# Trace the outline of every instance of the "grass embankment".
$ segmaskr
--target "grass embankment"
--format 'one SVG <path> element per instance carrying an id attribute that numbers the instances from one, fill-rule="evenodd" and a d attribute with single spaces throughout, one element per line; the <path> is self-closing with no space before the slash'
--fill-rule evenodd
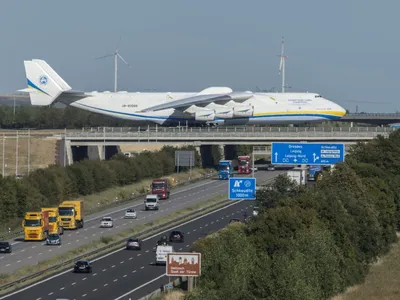
<path id="1" fill-rule="evenodd" d="M 93 213 L 100 212 L 110 207 L 105 205 L 114 203 L 117 207 L 120 200 L 140 195 L 149 189 L 153 179 L 147 179 L 133 184 L 120 187 L 116 187 L 108 189 L 102 192 L 86 196 L 80 197 L 79 198 L 84 200 L 86 213 Z M 190 172 L 184 172 L 161 177 L 170 179 L 172 186 L 175 187 L 180 183 L 189 180 L 198 179 L 204 175 L 211 173 L 216 170 L 208 169 L 194 169 Z M 8 224 L 12 232 L 21 229 L 21 220 L 15 220 L 12 224 Z M 7 233 L 9 231 L 3 227 L 0 231 L 0 236 Z"/>
<path id="2" fill-rule="evenodd" d="M 112 248 L 97 252 L 91 256 L 87 256 L 84 254 L 103 247 L 111 243 L 126 239 L 131 236 L 135 236 L 140 232 L 173 220 L 184 215 L 188 214 L 197 209 L 201 209 L 221 201 L 221 204 L 204 210 L 195 215 L 201 215 L 206 213 L 226 204 L 229 200 L 223 201 L 227 197 L 222 195 L 213 198 L 207 201 L 202 202 L 181 210 L 174 212 L 162 218 L 125 230 L 118 234 L 110 236 L 102 236 L 100 239 L 96 240 L 48 260 L 40 261 L 38 265 L 32 266 L 24 267 L 11 274 L 0 274 L 0 286 L 17 280 L 34 273 L 45 270 L 52 266 L 65 262 L 79 256 L 89 259 L 100 255 L 122 247 L 122 243 Z M 19 288 L 39 279 L 61 271 L 61 268 L 51 272 L 47 272 L 31 280 L 26 281 L 23 283 L 14 285 L 13 287 L 6 290 L 0 291 L 0 295 Z M 175 223 L 166 225 L 165 228 L 168 228 L 176 224 L 179 224 L 187 220 L 194 218 L 196 216 L 189 216 Z M 146 236 L 155 232 L 162 230 L 162 228 L 160 228 L 155 231 L 147 232 Z M 139 234 L 138 237 L 143 238 Z"/>
<path id="3" fill-rule="evenodd" d="M 119 200 L 128 198 L 129 197 L 134 197 L 149 191 L 151 183 L 153 179 L 148 179 L 129 185 L 121 187 L 117 187 L 111 188 L 99 193 L 82 197 L 81 197 L 84 201 L 85 205 L 85 209 L 91 213 L 102 210 L 102 206 L 108 204 L 115 203 L 117 204 Z M 182 182 L 193 179 L 197 179 L 204 175 L 212 172 L 212 169 L 194 169 L 190 172 L 185 172 L 172 174 L 168 176 L 161 177 L 170 179 L 170 181 L 173 187 Z"/>
<path id="4" fill-rule="evenodd" d="M 389 253 L 380 259 L 375 264 L 371 265 L 369 273 L 366 278 L 364 283 L 356 286 L 350 287 L 346 292 L 331 299 L 332 300 L 362 300 L 366 299 L 371 300 L 377 299 L 394 300 L 400 299 L 400 242 L 393 244 Z M 398 238 L 400 235 L 398 232 Z"/>

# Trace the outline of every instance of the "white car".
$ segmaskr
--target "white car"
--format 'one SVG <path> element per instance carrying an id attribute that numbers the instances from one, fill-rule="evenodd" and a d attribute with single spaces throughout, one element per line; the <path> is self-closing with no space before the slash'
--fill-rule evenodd
<path id="1" fill-rule="evenodd" d="M 133 209 L 128 209 L 125 213 L 124 219 L 125 217 L 125 219 L 129 219 L 131 218 L 135 219 L 137 218 L 137 214 L 135 210 Z"/>
<path id="2" fill-rule="evenodd" d="M 113 227 L 113 219 L 110 217 L 103 217 L 103 219 L 101 221 L 100 227 L 103 228 L 109 228 Z"/>

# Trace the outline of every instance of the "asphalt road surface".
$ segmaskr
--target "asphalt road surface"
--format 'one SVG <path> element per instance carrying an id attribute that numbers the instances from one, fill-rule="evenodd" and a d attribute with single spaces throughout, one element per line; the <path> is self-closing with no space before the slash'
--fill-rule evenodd
<path id="1" fill-rule="evenodd" d="M 92 261 L 93 269 L 92 274 L 76 274 L 70 269 L 15 292 L 0 298 L 1 299 L 29 300 L 80 299 L 134 300 L 145 296 L 168 282 L 168 278 L 165 274 L 165 266 L 155 266 L 155 244 L 163 234 L 168 235 L 172 229 L 177 228 L 185 233 L 185 239 L 183 243 L 173 243 L 176 252 L 182 252 L 189 251 L 194 242 L 207 235 L 226 226 L 231 218 L 243 219 L 245 210 L 249 216 L 254 201 L 236 201 L 227 206 L 182 224 L 143 240 L 142 249 L 138 251 L 121 249 Z"/>
<path id="2" fill-rule="evenodd" d="M 159 211 L 144 211 L 144 207 L 143 200 L 138 200 L 126 205 L 96 214 L 89 216 L 85 219 L 85 224 L 84 228 L 77 231 L 65 231 L 61 238 L 62 242 L 62 246 L 47 245 L 43 242 L 25 242 L 13 241 L 13 252 L 10 254 L 0 254 L 0 273 L 11 273 L 22 267 L 27 266 L 35 265 L 42 261 L 64 253 L 95 240 L 97 240 L 102 236 L 111 236 L 134 226 L 143 224 L 161 218 L 174 212 L 204 201 L 208 200 L 219 195 L 227 195 L 228 181 L 212 180 L 201 181 L 201 182 L 174 190 L 169 200 L 161 200 Z M 261 171 L 254 173 L 259 183 L 278 174 L 278 171 L 274 172 Z M 114 227 L 108 229 L 100 228 L 100 219 L 105 216 L 111 216 L 114 220 Z M 138 219 L 124 219 L 125 210 L 130 207 L 137 209 Z"/>

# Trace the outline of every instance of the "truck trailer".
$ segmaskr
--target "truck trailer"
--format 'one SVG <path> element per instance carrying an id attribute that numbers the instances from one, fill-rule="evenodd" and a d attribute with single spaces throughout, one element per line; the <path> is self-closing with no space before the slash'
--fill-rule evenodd
<path id="1" fill-rule="evenodd" d="M 241 174 L 250 174 L 252 170 L 251 163 L 251 157 L 249 156 L 238 156 L 238 173 Z"/>
<path id="2" fill-rule="evenodd" d="M 58 208 L 59 216 L 60 216 L 61 226 L 65 229 L 76 229 L 83 228 L 84 224 L 84 204 L 82 200 L 73 200 L 71 201 L 65 201 L 60 204 Z"/>
<path id="3" fill-rule="evenodd" d="M 49 234 L 58 234 L 62 235 L 64 231 L 62 226 L 61 225 L 61 221 L 59 215 L 57 206 L 52 208 L 42 208 L 41 211 L 43 212 L 47 211 L 49 215 Z"/>
<path id="4" fill-rule="evenodd" d="M 156 179 L 155 181 L 154 179 L 151 185 L 151 190 L 152 194 L 155 194 L 159 196 L 159 199 L 168 199 L 170 196 L 170 184 L 168 179 Z"/>

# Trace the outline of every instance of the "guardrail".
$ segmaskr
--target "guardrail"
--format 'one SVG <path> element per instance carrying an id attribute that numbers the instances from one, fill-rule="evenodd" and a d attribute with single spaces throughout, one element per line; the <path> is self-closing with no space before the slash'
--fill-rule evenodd
<path id="1" fill-rule="evenodd" d="M 55 271 L 61 268 L 65 270 L 67 265 L 70 265 L 78 260 L 93 256 L 92 260 L 102 256 L 105 254 L 98 254 L 104 251 L 115 248 L 120 245 L 122 247 L 126 242 L 126 238 L 109 244 L 105 246 L 78 256 L 48 268 L 24 277 L 4 285 L 0 286 L 0 291 L 10 288 L 15 285 L 22 283 L 35 278 L 48 272 Z M 185 220 L 190 217 L 194 217 L 203 211 L 211 209 L 218 206 L 222 203 L 227 200 L 225 199 L 212 204 L 202 208 L 195 210 L 171 220 L 155 226 L 151 228 L 140 231 L 135 236 L 141 239 L 143 239 L 149 236 L 154 235 L 154 231 L 161 229 L 165 227 L 170 226 Z M 263 186 L 273 182 L 276 176 L 263 181 Z M 223 207 L 230 205 L 231 203 L 227 202 Z"/>
<path id="2" fill-rule="evenodd" d="M 83 130 L 80 132 L 74 132 L 66 131 L 67 136 L 94 136 L 98 137 L 103 136 L 110 136 L 111 133 L 113 136 L 137 134 L 146 135 L 148 132 L 161 134 L 166 133 L 180 134 L 181 133 L 194 133 L 217 132 L 271 132 L 269 133 L 278 132 L 383 132 L 392 132 L 394 129 L 390 127 L 267 127 L 245 126 L 234 126 L 212 127 L 173 127 L 148 126 L 144 127 L 108 127 L 89 130 Z"/>
<path id="3" fill-rule="evenodd" d="M 83 139 L 89 139 L 100 140 L 113 138 L 114 139 L 122 138 L 140 140 L 160 140 L 164 139 L 173 140 L 189 140 L 219 138 L 238 138 L 242 137 L 251 138 L 264 138 L 268 139 L 275 138 L 363 138 L 373 138 L 379 135 L 387 136 L 396 129 L 387 127 L 334 127 L 330 128 L 320 127 L 301 128 L 287 127 L 271 127 L 267 128 L 261 127 L 249 127 L 237 128 L 235 127 L 222 129 L 216 128 L 187 128 L 187 130 L 180 130 L 173 128 L 150 129 L 145 131 L 116 132 L 118 131 L 101 133 L 97 132 L 83 132 L 67 133 L 66 138 L 78 140 Z"/>
<path id="4" fill-rule="evenodd" d="M 117 201 L 114 201 L 111 203 L 100 205 L 94 208 L 86 210 L 87 215 L 89 215 L 100 211 L 109 208 L 113 207 L 120 206 L 129 202 L 139 200 L 147 194 L 145 193 L 141 193 L 143 194 L 133 195 L 127 198 L 122 199 Z M 206 179 L 211 178 L 215 176 L 215 172 L 211 172 L 213 173 L 206 174 L 200 177 L 195 179 L 191 179 L 178 183 L 174 188 L 174 189 L 178 187 L 185 186 L 196 182 L 202 180 Z M 9 232 L 0 236 L 0 241 L 6 240 L 15 237 L 22 235 L 24 231 L 22 230 L 17 230 L 15 231 Z"/>

